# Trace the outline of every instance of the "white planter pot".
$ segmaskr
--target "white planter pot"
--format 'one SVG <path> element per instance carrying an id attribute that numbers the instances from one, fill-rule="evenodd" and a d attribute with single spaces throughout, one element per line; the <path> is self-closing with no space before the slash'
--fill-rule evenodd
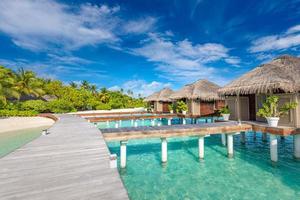
<path id="1" fill-rule="evenodd" d="M 278 125 L 279 119 L 281 118 L 277 117 L 266 117 L 268 124 L 268 126 L 273 127 L 277 127 Z"/>
<path id="2" fill-rule="evenodd" d="M 173 114 L 175 112 L 172 110 L 170 110 L 170 113 Z"/>
<path id="3" fill-rule="evenodd" d="M 229 121 L 230 114 L 221 114 L 223 118 L 225 121 Z"/>
<path id="4" fill-rule="evenodd" d="M 186 115 L 187 113 L 187 111 L 182 111 L 182 114 Z"/>

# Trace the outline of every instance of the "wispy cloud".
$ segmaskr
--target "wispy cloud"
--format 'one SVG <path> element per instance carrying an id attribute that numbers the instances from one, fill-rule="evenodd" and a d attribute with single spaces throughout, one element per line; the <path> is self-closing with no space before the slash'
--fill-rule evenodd
<path id="1" fill-rule="evenodd" d="M 147 33 L 148 31 L 152 31 L 155 29 L 155 25 L 157 21 L 157 19 L 153 17 L 145 17 L 140 19 L 128 21 L 124 26 L 124 31 L 127 33 L 139 34 L 143 33 Z"/>
<path id="2" fill-rule="evenodd" d="M 283 50 L 298 46 L 300 45 L 300 25 L 297 25 L 290 28 L 282 34 L 265 36 L 254 40 L 253 42 L 252 40 L 252 45 L 248 50 L 252 53 L 263 52 L 270 51 Z"/>
<path id="3" fill-rule="evenodd" d="M 217 61 L 223 61 L 229 64 L 239 64 L 239 58 L 230 56 L 229 53 L 230 50 L 221 44 L 213 43 L 197 44 L 193 44 L 187 39 L 182 41 L 174 42 L 170 40 L 162 35 L 152 33 L 147 40 L 142 41 L 141 47 L 130 50 L 132 54 L 145 57 L 148 61 L 153 62 L 157 65 L 156 69 L 159 73 L 160 76 L 173 81 L 190 82 L 197 79 L 206 78 L 215 78 L 219 76 L 216 69 L 208 65 Z M 223 82 L 221 77 L 219 82 Z"/>
<path id="4" fill-rule="evenodd" d="M 139 94 L 143 96 L 144 97 L 148 96 L 153 93 L 166 87 L 171 87 L 171 84 L 169 83 L 164 83 L 155 81 L 149 82 L 145 82 L 147 81 L 143 80 L 137 79 L 139 80 L 131 80 L 126 82 L 119 86 L 117 85 L 113 86 L 108 89 L 113 90 L 119 90 L 122 88 L 126 92 L 129 90 L 133 92 L 135 97 L 137 97 Z"/>

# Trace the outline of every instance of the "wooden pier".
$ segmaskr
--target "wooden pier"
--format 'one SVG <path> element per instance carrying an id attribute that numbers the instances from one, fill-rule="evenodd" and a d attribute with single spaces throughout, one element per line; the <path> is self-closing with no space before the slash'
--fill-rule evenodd
<path id="1" fill-rule="evenodd" d="M 37 139 L 16 150 L 8 155 L 0 159 L 0 200 L 14 199 L 31 200 L 36 199 L 49 200 L 90 199 L 110 199 L 112 200 L 128 199 L 127 192 L 121 180 L 117 168 L 110 168 L 110 154 L 105 142 L 100 131 L 91 124 L 79 117 L 64 115 L 48 130 L 50 134 L 41 136 Z"/>
<path id="2" fill-rule="evenodd" d="M 93 122 L 110 121 L 128 120 L 151 119 L 155 119 L 164 118 L 170 119 L 175 118 L 178 116 L 174 114 L 156 114 L 154 115 L 121 115 L 101 116 L 85 117 L 89 122 Z"/>

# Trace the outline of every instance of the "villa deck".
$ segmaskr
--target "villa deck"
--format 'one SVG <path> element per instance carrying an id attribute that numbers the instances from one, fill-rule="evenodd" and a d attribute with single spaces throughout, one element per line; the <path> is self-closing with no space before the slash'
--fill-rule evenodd
<path id="1" fill-rule="evenodd" d="M 84 117 L 90 122 L 94 122 L 109 121 L 126 120 L 132 120 L 145 119 L 149 119 L 166 118 L 173 118 L 178 116 L 175 114 L 162 114 L 144 115 L 135 115 L 131 114 L 133 115 L 112 115 L 110 116 L 102 115 L 90 117 Z"/>
<path id="2" fill-rule="evenodd" d="M 109 163 L 109 151 L 100 131 L 80 117 L 69 116 L 63 115 L 55 125 L 49 129 L 50 134 L 45 136 L 43 135 L 30 143 L 6 156 L 0 159 L 0 199 L 20 199 L 24 200 L 41 199 L 103 199 L 128 199 L 127 191 L 124 187 L 119 175 L 117 169 L 111 169 Z"/>
<path id="3" fill-rule="evenodd" d="M 221 122 L 217 123 L 194 124 L 182 125 L 159 126 L 141 127 L 120 128 L 102 129 L 101 131 L 105 140 L 126 140 L 133 139 L 154 138 L 162 138 L 184 136 L 201 136 L 211 134 L 230 133 L 241 132 L 245 131 L 252 130 L 252 126 L 247 124 L 240 125 L 236 122 Z"/>

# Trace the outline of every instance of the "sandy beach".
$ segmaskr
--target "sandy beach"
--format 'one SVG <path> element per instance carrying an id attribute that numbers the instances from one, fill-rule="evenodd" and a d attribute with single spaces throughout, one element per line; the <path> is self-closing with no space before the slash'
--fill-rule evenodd
<path id="1" fill-rule="evenodd" d="M 54 124 L 54 120 L 48 118 L 40 117 L 11 117 L 7 118 L 0 118 L 0 133 L 4 132 L 20 130 L 32 128 L 44 127 L 51 126 Z"/>

